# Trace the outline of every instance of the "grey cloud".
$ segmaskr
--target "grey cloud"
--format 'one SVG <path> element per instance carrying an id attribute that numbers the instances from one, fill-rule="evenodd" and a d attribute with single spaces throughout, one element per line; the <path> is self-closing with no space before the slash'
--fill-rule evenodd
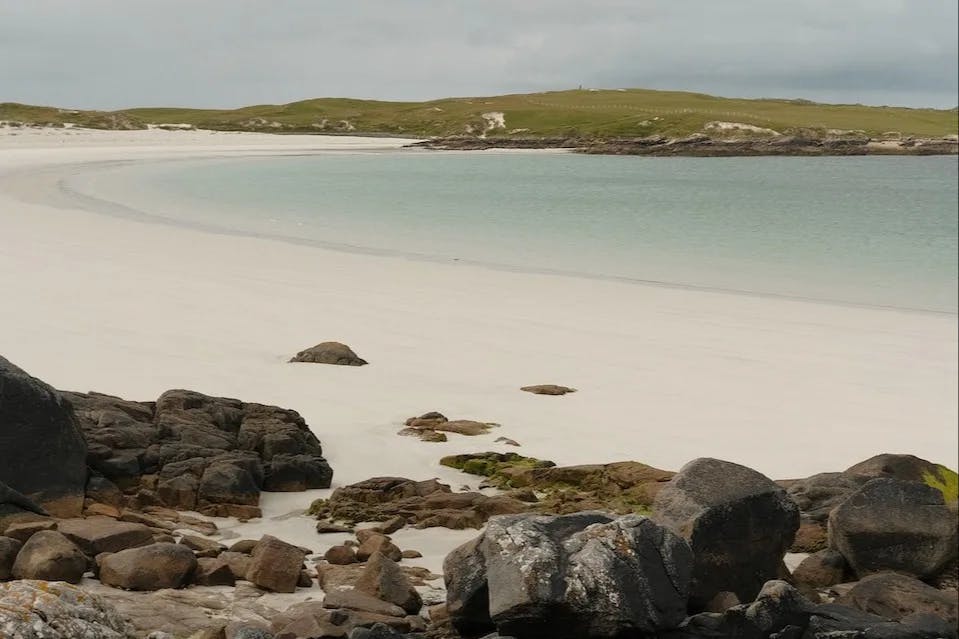
<path id="1" fill-rule="evenodd" d="M 957 3 L 953 0 L 794 0 L 788 3 L 765 0 L 592 0 L 489 0 L 469 3 L 444 0 L 372 0 L 349 2 L 307 0 L 0 0 L 0 99 L 100 109 L 142 105 L 234 106 L 326 96 L 413 99 L 571 88 L 578 85 L 612 87 L 634 86 L 698 91 L 745 97 L 801 97 L 826 101 L 949 107 L 957 104 Z"/>

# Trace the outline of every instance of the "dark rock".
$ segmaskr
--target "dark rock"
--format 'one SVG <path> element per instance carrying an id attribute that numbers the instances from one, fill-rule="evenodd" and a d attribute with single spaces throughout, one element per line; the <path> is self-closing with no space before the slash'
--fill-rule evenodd
<path id="1" fill-rule="evenodd" d="M 17 556 L 23 545 L 19 540 L 8 537 L 0 536 L 0 581 L 5 581 L 11 579 L 13 566 Z"/>
<path id="2" fill-rule="evenodd" d="M 118 486 L 108 479 L 100 475 L 91 473 L 87 480 L 86 489 L 86 497 L 96 502 L 109 505 L 118 508 L 122 508 L 124 504 L 124 495 Z"/>
<path id="3" fill-rule="evenodd" d="M 877 477 L 866 483 L 831 513 L 829 520 L 829 545 L 843 555 L 856 575 L 860 577 L 889 570 L 899 571 L 923 578 L 935 576 L 957 556 L 957 519 L 945 505 L 940 491 L 918 482 Z"/>
<path id="4" fill-rule="evenodd" d="M 409 580 L 394 560 L 378 552 L 371 556 L 362 575 L 355 585 L 356 590 L 367 594 L 400 607 L 408 614 L 417 614 L 422 607 L 422 599 Z"/>
<path id="5" fill-rule="evenodd" d="M 269 535 L 265 535 L 254 548 L 251 561 L 245 578 L 258 587 L 275 592 L 284 593 L 291 593 L 295 591 L 305 556 L 303 550 Z"/>
<path id="6" fill-rule="evenodd" d="M 492 515 L 524 512 L 529 508 L 527 504 L 505 496 L 488 496 L 478 492 L 452 493 L 450 487 L 435 480 L 415 481 L 409 479 L 392 477 L 378 477 L 335 489 L 329 500 L 317 500 L 311 507 L 311 513 L 325 519 L 343 520 L 353 523 L 364 521 L 385 521 L 400 516 L 418 528 L 441 526 L 456 529 L 480 527 Z"/>
<path id="7" fill-rule="evenodd" d="M 332 472 L 322 455 L 320 443 L 297 412 L 272 406 L 242 402 L 236 399 L 212 397 L 186 390 L 171 390 L 163 394 L 156 403 L 134 402 L 99 394 L 63 393 L 74 409 L 88 445 L 87 463 L 128 493 L 144 488 L 154 493 L 138 495 L 133 504 L 161 503 L 179 509 L 197 509 L 208 515 L 254 516 L 260 489 L 296 490 L 329 486 Z"/>
<path id="8" fill-rule="evenodd" d="M 909 481 L 925 482 L 928 477 L 939 477 L 943 467 L 913 455 L 893 454 L 880 454 L 849 467 L 844 474 L 849 475 L 855 475 L 873 478 L 883 477 Z"/>
<path id="9" fill-rule="evenodd" d="M 847 605 L 891 620 L 900 621 L 909 615 L 925 613 L 933 614 L 955 627 L 959 620 L 959 600 L 955 591 L 949 592 L 938 590 L 914 578 L 900 574 L 888 572 L 868 576 L 861 580 L 847 593 L 838 599 L 837 603 Z"/>
<path id="10" fill-rule="evenodd" d="M 365 628 L 359 627 L 354 629 L 349 635 L 349 639 L 403 639 L 405 635 L 382 623 L 376 623 L 369 628 Z"/>
<path id="11" fill-rule="evenodd" d="M 904 618 L 903 623 L 888 620 L 883 617 L 838 604 L 821 604 L 812 608 L 805 636 L 814 639 L 955 639 L 956 635 L 955 627 L 950 627 L 938 617 L 923 615 Z"/>
<path id="12" fill-rule="evenodd" d="M 32 579 L 48 581 L 63 581 L 76 584 L 80 581 L 87 568 L 88 561 L 79 548 L 63 535 L 55 531 L 41 531 L 34 534 L 21 548 L 12 567 L 12 576 L 16 579 Z"/>
<path id="13" fill-rule="evenodd" d="M 327 520 L 318 520 L 316 527 L 317 534 L 353 533 L 352 527 L 336 524 Z"/>
<path id="14" fill-rule="evenodd" d="M 808 478 L 796 481 L 788 489 L 788 493 L 802 511 L 803 517 L 813 522 L 820 522 L 825 523 L 831 511 L 862 486 L 869 479 L 865 476 L 834 472 L 814 475 Z"/>
<path id="15" fill-rule="evenodd" d="M 753 601 L 765 582 L 779 576 L 783 556 L 791 545 L 799 523 L 799 510 L 783 489 L 760 473 L 740 465 L 714 459 L 702 458 L 688 463 L 658 492 L 653 509 L 655 519 L 689 541 L 696 559 L 691 586 L 689 606 L 692 611 L 704 610 L 709 601 L 721 591 L 733 592 L 741 601 Z"/>
<path id="16" fill-rule="evenodd" d="M 87 477 L 86 446 L 69 404 L 65 402 L 59 392 L 30 375 L 0 356 L 0 485 L 5 485 L 20 493 L 53 515 L 65 517 L 78 516 L 82 510 Z M 10 495 L 1 495 L 0 503 L 6 502 Z"/>
<path id="17" fill-rule="evenodd" d="M 447 588 L 447 606 L 453 626 L 463 634 L 487 631 L 490 619 L 503 634 L 565 638 L 612 637 L 655 632 L 676 627 L 685 617 L 687 587 L 694 560 L 686 542 L 649 519 L 633 515 L 613 519 L 604 513 L 581 513 L 557 517 L 520 515 L 491 518 L 480 540 L 458 548 L 443 562 Z M 488 616 L 484 618 L 483 598 L 488 606 Z"/>
<path id="18" fill-rule="evenodd" d="M 107 555 L 100 562 L 99 578 L 104 584 L 129 590 L 150 591 L 168 588 L 180 588 L 188 583 L 197 567 L 197 560 L 191 550 L 180 544 L 158 543 L 147 546 L 132 548 Z"/>
<path id="19" fill-rule="evenodd" d="M 288 361 L 293 362 L 304 362 L 354 366 L 361 366 L 369 363 L 365 360 L 359 358 L 353 350 L 344 344 L 336 342 L 324 342 L 299 352 Z"/>

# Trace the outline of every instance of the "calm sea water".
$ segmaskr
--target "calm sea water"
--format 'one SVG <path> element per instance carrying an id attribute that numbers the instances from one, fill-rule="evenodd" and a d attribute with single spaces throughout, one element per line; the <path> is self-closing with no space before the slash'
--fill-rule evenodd
<path id="1" fill-rule="evenodd" d="M 151 163 L 103 169 L 72 177 L 64 186 L 80 193 L 94 190 L 105 198 L 176 223 L 282 238 L 336 248 L 387 253 L 422 259 L 471 261 L 497 267 L 653 282 L 851 303 L 956 313 L 957 303 L 957 158 L 653 158 L 512 154 L 457 154 L 398 152 Z"/>

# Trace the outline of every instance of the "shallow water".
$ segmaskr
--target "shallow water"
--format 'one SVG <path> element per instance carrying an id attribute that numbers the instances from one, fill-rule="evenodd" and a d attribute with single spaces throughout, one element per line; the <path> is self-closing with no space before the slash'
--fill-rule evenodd
<path id="1" fill-rule="evenodd" d="M 331 153 L 309 156 L 155 162 L 89 169 L 66 180 L 65 189 L 99 196 L 171 222 L 230 232 L 268 236 L 334 248 L 394 254 L 415 259 L 474 262 L 524 271 L 554 271 L 581 276 L 644 281 L 848 303 L 955 313 L 957 306 L 957 159 L 950 157 L 770 158 L 641 158 L 546 154 L 393 152 L 389 153 Z"/>

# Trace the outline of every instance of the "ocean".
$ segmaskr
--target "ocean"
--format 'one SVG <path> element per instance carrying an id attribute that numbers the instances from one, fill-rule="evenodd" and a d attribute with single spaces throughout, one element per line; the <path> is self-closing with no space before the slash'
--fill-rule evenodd
<path id="1" fill-rule="evenodd" d="M 217 232 L 255 235 L 331 249 L 393 255 L 398 258 L 476 264 L 492 268 L 815 300 L 825 302 L 947 313 L 957 313 L 957 219 L 959 172 L 956 157 L 728 158 L 650 158 L 518 153 L 407 152 L 334 152 L 316 155 L 146 162 L 87 167 L 60 183 L 70 193 L 109 200 L 112 212 Z"/>

